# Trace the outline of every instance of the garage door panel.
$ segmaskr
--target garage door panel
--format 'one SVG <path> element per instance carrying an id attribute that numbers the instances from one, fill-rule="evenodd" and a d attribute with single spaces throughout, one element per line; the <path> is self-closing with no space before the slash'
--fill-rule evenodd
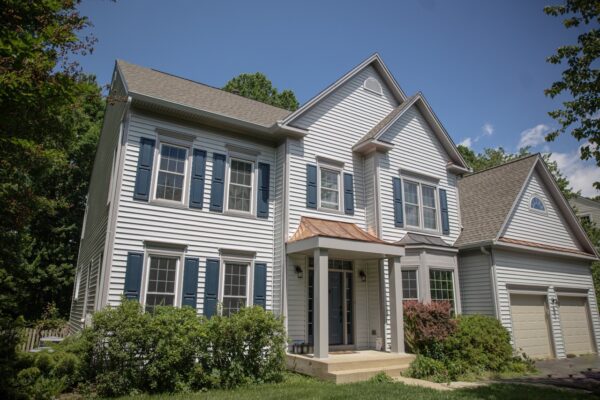
<path id="1" fill-rule="evenodd" d="M 580 297 L 558 296 L 562 331 L 565 344 L 565 350 L 567 354 L 579 355 L 593 353 L 593 348 L 591 334 L 591 330 L 587 300 L 585 297 Z"/>
<path id="2" fill-rule="evenodd" d="M 511 294 L 511 312 L 513 336 L 516 348 L 523 351 L 533 358 L 547 358 L 552 356 L 546 312 L 545 301 L 545 296 Z"/>

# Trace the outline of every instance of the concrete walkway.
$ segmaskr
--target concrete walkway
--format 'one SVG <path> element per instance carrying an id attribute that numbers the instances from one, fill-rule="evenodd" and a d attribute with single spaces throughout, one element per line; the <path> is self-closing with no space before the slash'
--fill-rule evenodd
<path id="1" fill-rule="evenodd" d="M 585 390 L 596 393 L 600 393 L 600 356 L 592 355 L 573 358 L 536 361 L 537 374 L 518 378 L 513 378 L 500 380 L 500 382 L 512 382 L 519 383 L 540 384 L 566 388 L 578 389 Z"/>

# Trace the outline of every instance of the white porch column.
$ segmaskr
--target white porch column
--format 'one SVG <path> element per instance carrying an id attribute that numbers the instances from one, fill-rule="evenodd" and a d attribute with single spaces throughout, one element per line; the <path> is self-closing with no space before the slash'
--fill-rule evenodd
<path id="1" fill-rule="evenodd" d="M 314 314 L 313 318 L 314 350 L 314 358 L 327 358 L 329 349 L 328 302 L 328 249 L 316 248 L 314 251 L 314 290 L 313 309 Z"/>
<path id="2" fill-rule="evenodd" d="M 401 264 L 400 257 L 390 257 L 388 260 L 388 265 L 390 284 L 390 308 L 391 314 L 390 318 L 391 330 L 391 353 L 404 353 L 404 332 L 403 315 L 402 292 L 402 283 Z"/>

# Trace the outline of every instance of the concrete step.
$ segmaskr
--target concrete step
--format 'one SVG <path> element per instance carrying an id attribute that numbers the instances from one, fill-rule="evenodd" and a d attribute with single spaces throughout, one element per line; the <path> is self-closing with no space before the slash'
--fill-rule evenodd
<path id="1" fill-rule="evenodd" d="M 355 370 L 360 366 L 360 369 L 381 368 L 407 368 L 414 359 L 413 355 L 406 355 L 408 356 L 396 357 L 386 357 L 370 359 L 368 358 L 362 359 L 358 361 L 354 360 L 327 363 L 326 371 L 331 373 L 344 371 Z"/>
<path id="2" fill-rule="evenodd" d="M 48 346 L 41 346 L 30 350 L 30 352 L 35 353 L 41 352 L 44 351 L 52 352 L 55 350 Z"/>
<path id="3" fill-rule="evenodd" d="M 378 374 L 382 372 L 393 378 L 400 377 L 402 372 L 408 368 L 408 366 L 404 367 L 383 367 L 364 368 L 349 370 L 330 372 L 328 375 L 329 380 L 337 384 L 351 383 L 369 380 Z"/>

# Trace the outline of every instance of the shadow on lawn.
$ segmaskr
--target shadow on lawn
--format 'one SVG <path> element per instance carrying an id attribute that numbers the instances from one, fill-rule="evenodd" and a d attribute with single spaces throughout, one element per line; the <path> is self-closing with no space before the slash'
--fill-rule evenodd
<path id="1" fill-rule="evenodd" d="M 460 398 L 469 399 L 486 399 L 535 400 L 539 399 L 550 400 L 572 400 L 584 398 L 587 399 L 600 399 L 600 395 L 597 393 L 592 394 L 581 390 L 571 390 L 565 386 L 562 387 L 563 390 L 557 390 L 558 388 L 535 386 L 530 385 L 543 382 L 528 381 L 523 384 L 508 383 L 496 383 L 486 386 L 481 387 L 456 390 L 456 394 L 460 393 Z"/>

